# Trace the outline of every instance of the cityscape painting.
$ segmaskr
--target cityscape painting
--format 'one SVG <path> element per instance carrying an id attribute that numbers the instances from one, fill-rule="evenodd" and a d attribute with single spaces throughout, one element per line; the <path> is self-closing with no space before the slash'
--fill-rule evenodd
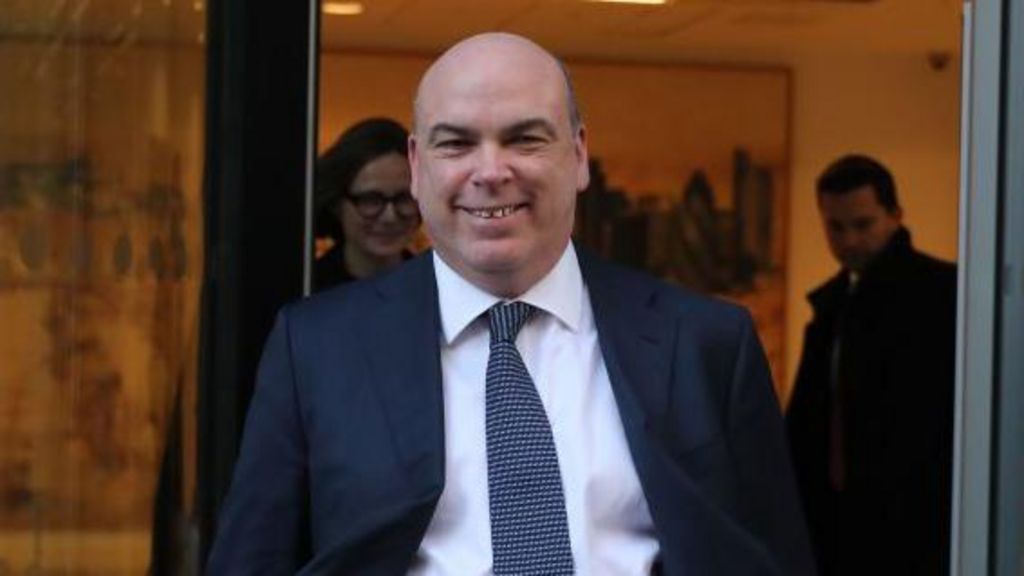
<path id="1" fill-rule="evenodd" d="M 575 241 L 622 264 L 645 270 L 692 291 L 722 297 L 747 307 L 753 316 L 771 366 L 777 390 L 781 392 L 788 376 L 784 372 L 785 240 L 788 208 L 790 75 L 787 70 L 770 68 L 659 66 L 583 63 L 570 65 L 586 125 L 592 182 L 578 199 Z"/>

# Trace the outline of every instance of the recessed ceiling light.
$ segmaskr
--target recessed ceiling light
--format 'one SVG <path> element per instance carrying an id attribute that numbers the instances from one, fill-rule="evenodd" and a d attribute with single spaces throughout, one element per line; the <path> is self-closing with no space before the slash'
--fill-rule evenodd
<path id="1" fill-rule="evenodd" d="M 586 1 L 596 3 L 614 3 L 625 4 L 648 5 L 667 5 L 671 0 L 583 0 Z"/>
<path id="2" fill-rule="evenodd" d="M 349 16 L 361 14 L 364 10 L 363 4 L 356 2 L 324 2 L 322 9 L 323 13 L 330 15 Z"/>

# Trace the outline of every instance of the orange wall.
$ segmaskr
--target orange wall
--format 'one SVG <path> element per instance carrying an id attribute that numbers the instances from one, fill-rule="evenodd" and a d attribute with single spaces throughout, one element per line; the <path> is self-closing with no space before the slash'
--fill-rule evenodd
<path id="1" fill-rule="evenodd" d="M 412 120 L 412 103 L 419 78 L 429 66 L 432 58 L 415 56 L 359 55 L 355 56 L 326 53 L 321 55 L 319 102 L 319 129 L 318 148 L 323 151 L 349 126 L 362 119 L 373 116 L 389 116 L 409 127 Z M 373 94 L 368 99 L 365 94 Z"/>

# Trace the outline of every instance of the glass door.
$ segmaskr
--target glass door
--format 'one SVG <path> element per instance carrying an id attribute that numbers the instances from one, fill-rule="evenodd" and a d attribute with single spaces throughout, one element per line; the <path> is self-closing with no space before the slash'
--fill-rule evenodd
<path id="1" fill-rule="evenodd" d="M 161 529 L 186 537 L 180 510 L 189 509 L 194 460 L 194 412 L 180 407 L 195 405 L 200 281 L 203 267 L 202 197 L 205 85 L 205 6 L 194 0 L 11 0 L 0 6 L 0 74 L 4 87 L 0 115 L 0 355 L 0 574 L 143 574 L 150 566 L 155 519 L 159 516 Z M 179 512 L 157 513 L 158 492 L 164 509 Z"/>

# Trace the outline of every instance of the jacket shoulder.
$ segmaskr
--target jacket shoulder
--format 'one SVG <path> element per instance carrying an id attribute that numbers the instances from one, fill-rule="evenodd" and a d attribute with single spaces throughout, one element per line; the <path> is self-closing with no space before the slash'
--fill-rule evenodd
<path id="1" fill-rule="evenodd" d="M 384 296 L 398 291 L 419 289 L 428 280 L 433 281 L 431 260 L 429 251 L 404 262 L 393 269 L 372 278 L 344 283 L 289 303 L 282 308 L 281 315 L 287 317 L 290 324 L 315 333 L 323 330 L 336 331 L 341 327 L 349 332 L 353 328 L 376 317 L 388 303 Z"/>
<path id="2" fill-rule="evenodd" d="M 922 252 L 915 251 L 912 257 L 912 261 L 914 265 L 914 269 L 920 273 L 927 275 L 934 279 L 950 282 L 955 282 L 957 275 L 957 265 Z"/>
<path id="3" fill-rule="evenodd" d="M 845 272 L 842 269 L 823 283 L 811 289 L 807 294 L 807 300 L 813 307 L 818 308 L 829 304 L 839 297 L 845 292 L 848 281 L 845 277 Z"/>
<path id="4" fill-rule="evenodd" d="M 642 298 L 662 315 L 683 321 L 683 325 L 700 331 L 725 329 L 732 333 L 737 326 L 750 321 L 750 315 L 746 308 L 718 297 L 698 293 L 688 288 L 656 277 L 648 273 L 623 266 L 593 255 L 580 255 L 588 285 L 598 284 L 601 290 L 614 292 L 617 297 Z"/>

